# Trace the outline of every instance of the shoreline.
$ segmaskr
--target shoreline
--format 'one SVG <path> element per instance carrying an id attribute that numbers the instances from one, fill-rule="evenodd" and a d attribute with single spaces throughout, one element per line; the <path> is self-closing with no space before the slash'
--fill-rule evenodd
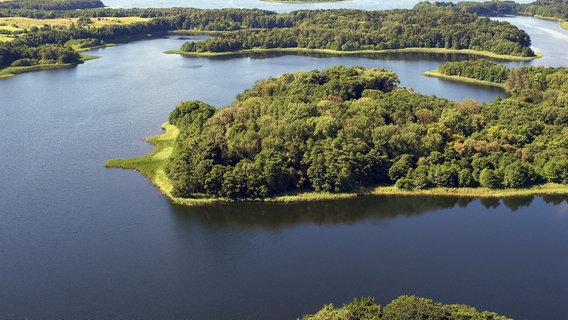
<path id="1" fill-rule="evenodd" d="M 144 139 L 155 146 L 154 150 L 150 153 L 142 156 L 126 159 L 113 158 L 105 161 L 105 167 L 133 170 L 142 174 L 163 194 L 175 204 L 189 206 L 197 206 L 214 205 L 241 202 L 289 203 L 340 200 L 369 196 L 432 196 L 480 198 L 504 198 L 526 196 L 559 195 L 568 195 L 568 185 L 550 183 L 523 189 L 499 189 L 477 188 L 436 188 L 420 190 L 402 190 L 392 186 L 380 186 L 363 190 L 359 192 L 334 194 L 333 193 L 302 192 L 259 199 L 243 199 L 235 200 L 220 198 L 197 197 L 193 198 L 178 198 L 171 195 L 172 185 L 164 170 L 167 162 L 173 151 L 174 143 L 179 132 L 178 128 L 166 122 L 162 125 L 163 133 Z"/>
<path id="2" fill-rule="evenodd" d="M 7 67 L 0 70 L 0 79 L 4 79 L 13 77 L 19 74 L 30 72 L 40 71 L 47 70 L 62 69 L 76 66 L 83 63 L 87 61 L 99 59 L 101 58 L 100 56 L 88 55 L 81 55 L 79 61 L 75 63 L 51 64 L 41 64 L 29 66 L 15 67 Z M 105 47 L 109 46 L 113 46 L 113 43 L 108 45 L 100 46 L 88 48 L 84 48 L 80 50 L 75 50 L 78 52 L 83 52 Z"/>
<path id="3" fill-rule="evenodd" d="M 499 83 L 488 81 L 469 78 L 468 77 L 448 75 L 441 73 L 437 70 L 430 71 L 426 71 L 421 74 L 428 77 L 436 78 L 456 82 L 464 83 L 481 85 L 485 86 L 496 87 L 503 89 L 505 89 L 505 83 Z"/>
<path id="4" fill-rule="evenodd" d="M 311 49 L 294 47 L 296 48 L 278 48 L 260 49 L 262 48 L 223 52 L 186 52 L 179 50 L 169 50 L 164 52 L 167 54 L 178 54 L 186 56 L 207 57 L 213 57 L 257 53 L 319 53 L 330 54 L 339 56 L 344 55 L 381 54 L 388 53 L 431 53 L 454 54 L 468 54 L 511 61 L 528 61 L 542 57 L 542 54 L 537 53 L 532 57 L 526 57 L 496 54 L 488 51 L 478 51 L 469 49 L 455 50 L 457 49 L 434 48 L 409 48 L 397 49 L 375 50 L 340 51 L 329 49 Z"/>

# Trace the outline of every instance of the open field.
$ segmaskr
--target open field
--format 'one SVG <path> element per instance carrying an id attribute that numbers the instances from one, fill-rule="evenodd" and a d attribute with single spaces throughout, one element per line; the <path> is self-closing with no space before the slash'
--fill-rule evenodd
<path id="1" fill-rule="evenodd" d="M 33 27 L 41 27 L 45 25 L 56 26 L 69 26 L 76 23 L 78 19 L 76 18 L 41 19 L 37 19 L 20 17 L 2 17 L 0 20 L 0 29 L 12 31 L 24 30 L 28 30 Z M 149 21 L 151 18 L 129 17 L 105 17 L 103 18 L 91 18 L 94 27 L 101 27 L 107 25 L 128 24 Z"/>

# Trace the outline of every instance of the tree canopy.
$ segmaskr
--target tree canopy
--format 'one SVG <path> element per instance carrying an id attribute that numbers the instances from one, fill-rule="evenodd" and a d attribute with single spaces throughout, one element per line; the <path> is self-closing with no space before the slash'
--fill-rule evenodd
<path id="1" fill-rule="evenodd" d="M 447 305 L 433 301 L 429 299 L 412 296 L 400 296 L 382 308 L 373 298 L 368 297 L 354 300 L 337 309 L 333 304 L 326 305 L 316 313 L 312 315 L 305 315 L 301 320 L 327 320 L 331 319 L 336 320 L 415 320 L 419 319 L 438 320 L 511 320 L 508 318 L 489 311 L 478 312 L 475 308 L 466 305 L 452 304 Z"/>
<path id="2" fill-rule="evenodd" d="M 244 23 L 230 22 L 217 31 L 241 31 L 224 33 L 217 37 L 200 42 L 188 42 L 181 47 L 181 51 L 190 52 L 227 52 L 252 49 L 285 48 L 326 49 L 340 51 L 375 50 L 410 48 L 430 48 L 467 49 L 521 56 L 535 56 L 530 47 L 530 38 L 525 32 L 506 22 L 500 22 L 478 17 L 450 6 L 440 6 L 421 3 L 411 10 L 402 9 L 378 11 L 338 10 L 299 11 L 275 16 L 274 22 L 266 26 L 245 25 Z"/>
<path id="3" fill-rule="evenodd" d="M 322 71 L 299 72 L 259 81 L 254 87 L 243 92 L 231 106 L 218 110 L 201 102 L 182 102 L 171 114 L 169 122 L 179 127 L 181 133 L 166 172 L 173 182 L 175 197 L 191 197 L 197 194 L 234 199 L 251 199 L 302 191 L 333 192 L 355 192 L 367 187 L 396 184 L 401 189 L 441 187 L 456 187 L 521 188 L 545 182 L 568 183 L 568 145 L 566 124 L 568 120 L 566 93 L 566 71 L 562 68 L 513 68 L 508 84 L 511 97 L 483 105 L 473 101 L 454 102 L 413 92 L 397 86 L 398 78 L 391 70 L 336 66 Z M 529 80 L 546 79 L 544 93 L 537 94 Z"/>

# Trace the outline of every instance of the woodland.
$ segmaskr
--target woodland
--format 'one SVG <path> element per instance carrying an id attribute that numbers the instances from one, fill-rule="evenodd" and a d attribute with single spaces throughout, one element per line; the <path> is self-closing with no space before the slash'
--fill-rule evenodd
<path id="1" fill-rule="evenodd" d="M 173 184 L 175 197 L 191 197 L 197 194 L 233 199 L 252 199 L 305 191 L 328 192 L 355 192 L 379 185 L 395 185 L 401 189 L 421 189 L 440 187 L 524 188 L 543 183 L 568 183 L 567 94 L 567 74 L 564 68 L 521 67 L 510 71 L 505 85 L 509 96 L 486 104 L 470 100 L 459 102 L 424 95 L 397 86 L 398 76 L 389 70 L 337 66 L 326 70 L 294 73 L 259 81 L 254 87 L 243 92 L 231 106 L 218 110 L 200 101 L 181 102 L 170 115 L 169 122 L 181 130 L 166 171 Z"/>

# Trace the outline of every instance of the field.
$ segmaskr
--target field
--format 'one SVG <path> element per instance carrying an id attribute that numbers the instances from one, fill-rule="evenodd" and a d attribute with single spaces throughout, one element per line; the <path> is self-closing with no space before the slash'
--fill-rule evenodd
<path id="1" fill-rule="evenodd" d="M 69 26 L 76 23 L 78 19 L 76 18 L 41 19 L 37 19 L 20 17 L 2 17 L 0 20 L 0 29 L 12 31 L 24 30 L 28 30 L 33 27 L 41 27 L 45 25 L 56 26 Z M 149 18 L 131 17 L 120 17 L 116 18 L 112 17 L 106 17 L 102 18 L 91 18 L 94 27 L 101 27 L 107 25 L 128 24 L 149 21 Z"/>

